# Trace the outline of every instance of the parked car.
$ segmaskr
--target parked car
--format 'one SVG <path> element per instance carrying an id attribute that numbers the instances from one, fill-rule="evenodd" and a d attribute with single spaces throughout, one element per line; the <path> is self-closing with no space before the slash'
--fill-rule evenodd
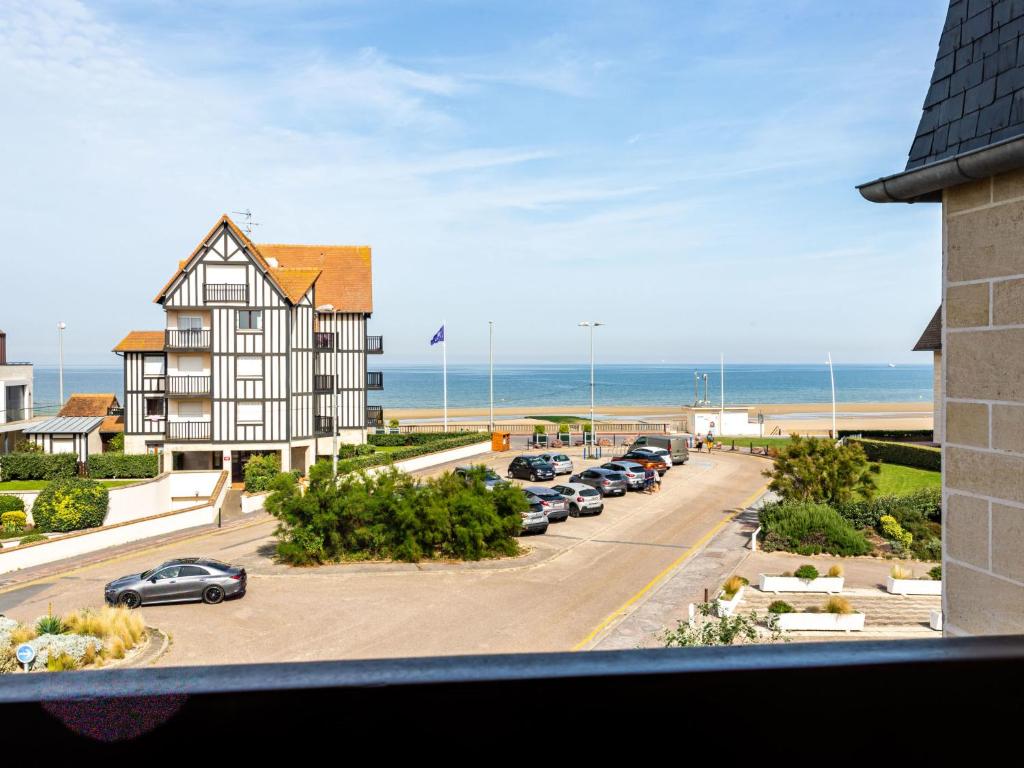
<path id="1" fill-rule="evenodd" d="M 511 478 L 527 479 L 533 482 L 540 480 L 553 480 L 555 476 L 554 468 L 547 462 L 538 456 L 522 455 L 515 458 L 508 467 L 507 476 Z"/>
<path id="2" fill-rule="evenodd" d="M 689 460 L 689 446 L 692 440 L 693 435 L 682 434 L 639 435 L 630 447 L 630 451 L 644 447 L 655 447 L 664 449 L 670 452 L 673 463 L 677 465 L 684 464 Z"/>
<path id="3" fill-rule="evenodd" d="M 121 605 L 131 609 L 148 604 L 200 601 L 211 604 L 219 603 L 227 597 L 242 597 L 246 592 L 247 577 L 245 569 L 204 558 L 178 558 L 164 563 L 148 571 L 119 578 L 105 585 L 104 596 L 106 603 L 113 605 Z"/>
<path id="4" fill-rule="evenodd" d="M 505 481 L 495 472 L 492 469 L 480 466 L 457 466 L 454 471 L 455 474 L 467 479 L 474 470 L 483 470 L 483 475 L 482 479 L 485 487 L 489 490 L 493 490 L 496 485 Z"/>
<path id="5" fill-rule="evenodd" d="M 631 461 L 639 464 L 646 469 L 655 469 L 660 475 L 664 475 L 668 468 L 664 460 L 660 457 L 652 455 L 648 453 L 629 451 L 621 456 L 612 458 L 613 462 Z"/>
<path id="6" fill-rule="evenodd" d="M 602 465 L 603 468 L 622 473 L 626 477 L 627 485 L 630 490 L 642 490 L 644 487 L 644 475 L 645 469 L 640 463 L 632 461 L 620 461 L 616 462 L 609 462 Z"/>
<path id="7" fill-rule="evenodd" d="M 562 495 L 549 488 L 541 486 L 530 486 L 523 489 L 531 503 L 539 502 L 549 522 L 567 521 L 569 514 L 568 503 Z"/>
<path id="8" fill-rule="evenodd" d="M 668 469 L 673 468 L 673 460 L 671 455 L 667 449 L 655 447 L 641 447 L 639 448 L 632 448 L 631 451 L 634 452 L 644 453 L 661 458 L 665 462 Z"/>
<path id="9" fill-rule="evenodd" d="M 552 465 L 557 474 L 572 474 L 574 470 L 572 460 L 567 455 L 560 453 L 545 453 L 540 455 L 540 458 Z"/>
<path id="10" fill-rule="evenodd" d="M 625 495 L 627 488 L 627 482 L 624 474 L 599 467 L 585 470 L 580 473 L 571 476 L 570 483 L 580 483 L 591 486 L 599 491 L 602 497 L 610 495 Z"/>
<path id="11" fill-rule="evenodd" d="M 544 512 L 544 508 L 539 501 L 531 502 L 528 510 L 522 514 L 522 527 L 521 532 L 542 534 L 546 532 L 549 524 L 548 518 Z"/>
<path id="12" fill-rule="evenodd" d="M 551 490 L 560 494 L 567 500 L 569 507 L 569 514 L 576 517 L 584 513 L 598 515 L 602 513 L 604 507 L 603 498 L 599 490 L 582 483 L 569 483 L 553 486 Z"/>

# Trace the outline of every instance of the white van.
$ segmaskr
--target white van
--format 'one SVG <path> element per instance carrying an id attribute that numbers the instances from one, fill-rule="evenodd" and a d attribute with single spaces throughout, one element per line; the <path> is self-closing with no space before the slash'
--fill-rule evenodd
<path id="1" fill-rule="evenodd" d="M 693 435 L 686 434 L 657 434 L 655 435 L 639 435 L 631 446 L 630 450 L 647 447 L 665 449 L 670 453 L 673 465 L 684 464 L 689 460 L 689 445 Z"/>

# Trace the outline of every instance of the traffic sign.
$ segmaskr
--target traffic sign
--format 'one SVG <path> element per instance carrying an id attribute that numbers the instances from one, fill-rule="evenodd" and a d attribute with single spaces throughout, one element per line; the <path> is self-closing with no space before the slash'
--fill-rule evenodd
<path id="1" fill-rule="evenodd" d="M 16 657 L 19 662 L 23 664 L 26 672 L 31 662 L 35 660 L 37 654 L 35 649 L 28 643 L 22 643 L 16 650 Z"/>

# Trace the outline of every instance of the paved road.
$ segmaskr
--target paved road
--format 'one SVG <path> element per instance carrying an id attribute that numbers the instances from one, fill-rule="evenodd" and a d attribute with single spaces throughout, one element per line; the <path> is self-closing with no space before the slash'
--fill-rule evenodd
<path id="1" fill-rule="evenodd" d="M 169 557 L 200 554 L 244 565 L 250 574 L 248 596 L 216 606 L 198 604 L 144 607 L 145 620 L 169 633 L 173 644 L 159 664 L 174 665 L 567 650 L 588 645 L 630 601 L 699 547 L 763 487 L 762 460 L 730 454 L 704 455 L 667 473 L 661 493 L 608 499 L 604 514 L 551 525 L 547 534 L 521 540 L 532 550 L 526 557 L 468 565 L 420 564 L 330 566 L 316 569 L 292 569 L 272 562 L 274 521 L 262 516 L 241 527 L 203 533 L 187 541 L 174 542 L 1 589 L 0 612 L 27 621 L 45 613 L 50 602 L 56 612 L 101 603 L 101 584 L 116 576 L 139 571 Z M 504 474 L 510 455 L 486 456 L 486 462 Z M 580 467 L 578 451 L 569 450 Z"/>

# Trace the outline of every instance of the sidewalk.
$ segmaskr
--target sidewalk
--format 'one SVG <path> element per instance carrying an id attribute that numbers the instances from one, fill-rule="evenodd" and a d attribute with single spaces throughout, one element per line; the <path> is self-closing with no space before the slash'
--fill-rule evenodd
<path id="1" fill-rule="evenodd" d="M 635 606 L 621 619 L 592 642 L 585 650 L 616 650 L 661 646 L 658 636 L 667 629 L 674 629 L 678 621 L 687 620 L 689 603 L 703 602 L 705 590 L 712 599 L 726 578 L 733 573 L 750 554 L 749 543 L 752 532 L 757 528 L 757 513 L 754 508 L 761 503 L 759 499 L 731 522 L 696 555 L 681 565 L 679 569 Z"/>

